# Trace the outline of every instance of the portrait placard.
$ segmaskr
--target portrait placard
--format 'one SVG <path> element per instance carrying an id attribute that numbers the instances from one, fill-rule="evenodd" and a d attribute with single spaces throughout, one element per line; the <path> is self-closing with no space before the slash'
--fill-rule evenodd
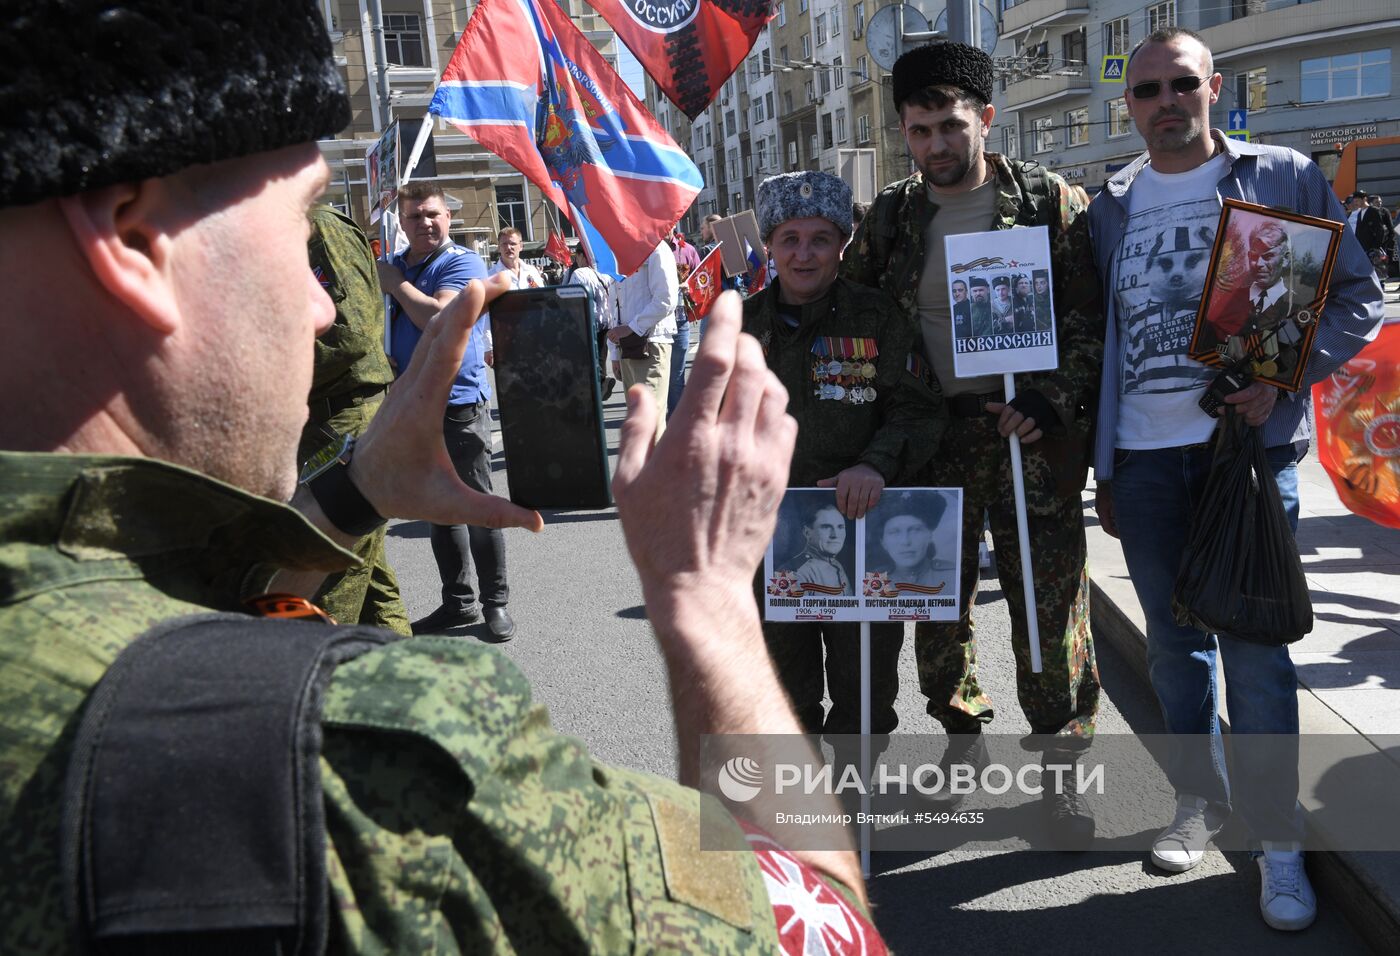
<path id="1" fill-rule="evenodd" d="M 720 243 L 721 258 L 726 277 L 747 274 L 752 266 L 747 257 L 748 250 L 752 250 L 760 260 L 765 259 L 764 246 L 755 214 L 752 210 L 746 210 L 715 222 L 711 226 L 715 240 Z"/>
<path id="2" fill-rule="evenodd" d="M 1295 392 L 1301 385 L 1341 237 L 1343 223 L 1305 216 L 1228 198 L 1223 205 L 1210 260 L 1209 269 L 1188 352 L 1190 358 L 1215 367 L 1237 367 L 1255 379 Z"/>
<path id="3" fill-rule="evenodd" d="M 1058 365 L 1052 275 L 1047 227 L 1039 226 L 947 236 L 945 242 L 949 299 L 952 309 L 952 347 L 955 375 L 959 378 L 1054 369 Z"/>
<path id="4" fill-rule="evenodd" d="M 770 621 L 861 621 L 861 600 L 856 594 L 856 521 L 844 517 L 837 508 L 835 488 L 794 488 L 787 491 L 779 507 L 777 526 L 764 561 L 764 619 Z"/>
<path id="5" fill-rule="evenodd" d="M 955 621 L 959 618 L 962 488 L 901 488 L 885 490 L 876 506 L 862 519 L 856 535 L 860 539 L 862 619 L 874 621 Z"/>
<path id="6" fill-rule="evenodd" d="M 780 505 L 777 526 L 764 561 L 764 620 L 779 622 L 812 621 L 953 621 L 959 617 L 962 490 L 955 488 L 887 488 L 875 508 L 859 520 L 846 519 L 837 508 L 835 489 L 790 488 Z"/>

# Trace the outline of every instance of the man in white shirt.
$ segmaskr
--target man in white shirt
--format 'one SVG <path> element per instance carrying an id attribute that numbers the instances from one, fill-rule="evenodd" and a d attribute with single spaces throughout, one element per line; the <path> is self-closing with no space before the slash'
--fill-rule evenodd
<path id="1" fill-rule="evenodd" d="M 658 407 L 664 410 L 667 404 L 670 351 L 676 328 L 675 312 L 679 294 L 679 286 L 675 256 L 668 244 L 662 241 L 636 272 L 621 283 L 618 322 L 608 333 L 608 340 L 619 349 L 623 389 L 629 389 L 636 384 L 644 384 L 652 391 Z M 657 417 L 655 439 L 659 440 L 665 429 L 665 414 Z"/>

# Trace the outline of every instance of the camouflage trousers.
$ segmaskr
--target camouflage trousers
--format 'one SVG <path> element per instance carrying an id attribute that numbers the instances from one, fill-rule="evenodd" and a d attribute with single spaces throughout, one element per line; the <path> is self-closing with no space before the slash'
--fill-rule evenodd
<path id="1" fill-rule="evenodd" d="M 385 549 L 386 528 L 382 527 L 358 541 L 353 550 L 361 561 L 360 565 L 328 577 L 315 597 L 314 602 L 340 623 L 372 625 L 390 630 L 405 636 L 411 635 L 407 612 L 401 599 L 396 576 L 388 561 Z M 362 433 L 379 407 L 380 398 L 340 410 L 323 422 L 308 422 L 304 429 L 298 452 L 299 461 L 304 462 L 338 435 Z"/>
<path id="2" fill-rule="evenodd" d="M 978 683 L 973 605 L 977 595 L 979 543 L 983 538 L 984 514 L 990 523 L 1002 592 L 1009 606 L 1020 706 L 1035 733 L 1092 736 L 1100 686 L 1090 631 L 1085 534 L 1079 497 L 1057 503 L 1051 512 L 1027 514 L 1043 672 L 1032 673 L 1008 441 L 998 435 L 991 414 L 975 418 L 953 418 L 941 444 L 951 455 L 937 457 L 929 467 L 927 483 L 936 486 L 963 488 L 960 618 L 956 623 L 918 623 L 915 628 L 915 649 L 921 690 L 929 699 L 927 710 L 950 732 L 971 732 L 994 719 L 993 703 Z"/>

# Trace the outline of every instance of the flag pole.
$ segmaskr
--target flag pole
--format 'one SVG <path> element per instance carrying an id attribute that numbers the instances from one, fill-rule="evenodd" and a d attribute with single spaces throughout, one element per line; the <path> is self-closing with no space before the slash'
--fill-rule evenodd
<path id="1" fill-rule="evenodd" d="M 862 784 L 860 805 L 863 816 L 859 829 L 860 860 L 863 877 L 868 879 L 870 875 L 870 789 L 869 785 L 871 740 L 871 622 L 863 619 L 860 623 L 860 773 Z"/>
<path id="2" fill-rule="evenodd" d="M 1020 439 L 1014 432 L 1009 438 L 1011 463 L 1018 533 L 1031 668 L 1033 673 L 1042 673 L 1042 666 L 1034 583 L 1027 520 L 1027 516 Z M 1005 400 L 1009 403 L 1015 398 L 1014 376 L 1010 373 L 1004 373 Z"/>

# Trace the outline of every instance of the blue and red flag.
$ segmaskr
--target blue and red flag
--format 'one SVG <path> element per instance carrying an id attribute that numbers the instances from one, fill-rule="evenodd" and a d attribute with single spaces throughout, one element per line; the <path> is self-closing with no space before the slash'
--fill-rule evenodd
<path id="1" fill-rule="evenodd" d="M 553 0 L 481 0 L 452 56 L 429 108 L 524 174 L 570 217 L 598 270 L 621 276 L 635 272 L 690 205 L 704 184 L 696 167 Z"/>
<path id="2" fill-rule="evenodd" d="M 767 263 L 745 238 L 746 260 L 749 267 L 746 288 L 747 293 L 751 295 L 761 291 L 766 285 L 768 274 Z"/>

